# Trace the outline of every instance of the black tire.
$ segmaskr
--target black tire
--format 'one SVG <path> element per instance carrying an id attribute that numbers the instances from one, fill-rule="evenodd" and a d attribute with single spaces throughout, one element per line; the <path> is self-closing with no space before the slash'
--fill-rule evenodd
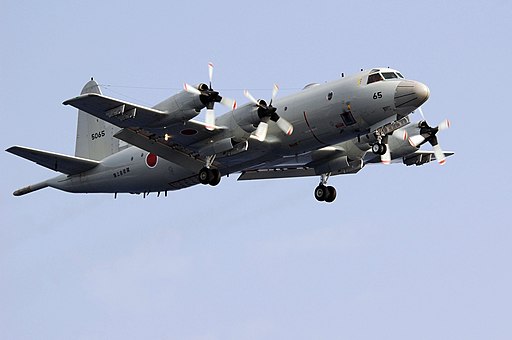
<path id="1" fill-rule="evenodd" d="M 372 145 L 372 151 L 374 154 L 378 154 L 379 156 L 381 148 L 381 144 L 376 143 Z"/>
<path id="2" fill-rule="evenodd" d="M 379 155 L 383 155 L 386 153 L 387 149 L 386 145 L 384 144 L 380 144 L 376 143 L 372 145 L 372 152 L 375 154 Z"/>
<path id="3" fill-rule="evenodd" d="M 205 185 L 210 183 L 211 180 L 213 176 L 211 170 L 205 167 L 201 169 L 198 175 L 199 181 L 200 183 Z"/>
<path id="4" fill-rule="evenodd" d="M 217 169 L 210 169 L 211 175 L 211 179 L 209 182 L 209 183 L 211 186 L 215 186 L 219 184 L 221 180 L 221 175 L 219 170 Z"/>
<path id="5" fill-rule="evenodd" d="M 327 192 L 328 194 L 325 200 L 326 202 L 330 203 L 334 201 L 336 199 L 337 193 L 335 188 L 331 186 L 328 186 L 327 188 Z"/>
<path id="6" fill-rule="evenodd" d="M 327 187 L 321 184 L 315 188 L 314 194 L 315 198 L 319 201 L 325 201 L 327 193 L 328 193 L 327 188 Z"/>
<path id="7" fill-rule="evenodd" d="M 387 150 L 387 146 L 384 144 L 380 144 L 380 148 L 381 146 L 380 150 L 379 155 L 383 155 L 385 154 Z"/>

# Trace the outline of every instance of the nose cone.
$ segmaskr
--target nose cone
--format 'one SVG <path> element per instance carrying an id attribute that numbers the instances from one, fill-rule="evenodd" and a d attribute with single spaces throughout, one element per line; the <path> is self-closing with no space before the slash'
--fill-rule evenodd
<path id="1" fill-rule="evenodd" d="M 397 86 L 394 97 L 395 109 L 409 109 L 413 110 L 417 108 L 423 104 L 429 98 L 430 94 L 429 88 L 425 85 L 419 82 L 413 81 L 405 80 L 400 82 Z"/>

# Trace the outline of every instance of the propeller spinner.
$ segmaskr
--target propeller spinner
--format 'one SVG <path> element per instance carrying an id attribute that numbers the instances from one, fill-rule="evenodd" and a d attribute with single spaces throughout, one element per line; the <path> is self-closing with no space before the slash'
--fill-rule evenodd
<path id="1" fill-rule="evenodd" d="M 429 142 L 433 148 L 434 154 L 439 164 L 441 165 L 445 164 L 446 160 L 445 155 L 440 146 L 436 135 L 440 131 L 448 129 L 450 126 L 450 121 L 446 119 L 442 122 L 436 127 L 430 127 L 426 121 L 422 121 L 419 123 L 420 133 L 409 138 L 409 142 L 412 146 L 417 147 L 425 143 L 425 142 Z"/>
<path id="2" fill-rule="evenodd" d="M 213 69 L 213 63 L 209 62 L 208 65 L 209 81 L 209 85 L 204 84 L 200 84 L 197 88 L 186 83 L 184 85 L 184 91 L 194 94 L 199 95 L 201 101 L 206 107 L 205 123 L 208 130 L 215 130 L 215 120 L 214 103 L 220 103 L 225 106 L 230 107 L 233 111 L 236 107 L 236 101 L 232 99 L 225 97 L 220 96 L 219 93 L 212 88 Z"/>
<path id="3" fill-rule="evenodd" d="M 268 124 L 269 120 L 274 121 L 277 125 L 285 134 L 290 135 L 293 133 L 293 125 L 283 118 L 277 114 L 277 109 L 272 104 L 276 97 L 279 90 L 278 86 L 274 84 L 272 92 L 272 96 L 269 104 L 268 105 L 264 99 L 257 100 L 252 96 L 248 90 L 244 90 L 244 95 L 254 104 L 258 107 L 258 114 L 260 121 L 254 134 L 256 138 L 260 141 L 264 141 L 266 137 L 268 130 Z"/>

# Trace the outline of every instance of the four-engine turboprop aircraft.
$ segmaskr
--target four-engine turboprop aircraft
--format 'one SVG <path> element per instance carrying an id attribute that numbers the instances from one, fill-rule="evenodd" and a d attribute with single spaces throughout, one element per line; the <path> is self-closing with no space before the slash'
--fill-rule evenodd
<path id="1" fill-rule="evenodd" d="M 275 85 L 270 101 L 255 98 L 246 90 L 244 94 L 250 101 L 241 107 L 212 88 L 213 65 L 209 63 L 209 84 L 185 85 L 182 91 L 151 108 L 101 95 L 100 86 L 92 78 L 84 87 L 80 96 L 67 100 L 63 104 L 78 108 L 78 119 L 75 157 L 19 146 L 10 147 L 7 151 L 61 173 L 61 175 L 15 191 L 14 195 L 19 196 L 47 187 L 51 187 L 73 193 L 119 193 L 144 194 L 182 189 L 201 183 L 213 186 L 219 184 L 222 176 L 240 172 L 239 180 L 316 176 L 320 176 L 320 183 L 314 191 L 316 200 L 330 202 L 336 198 L 336 190 L 327 184 L 329 176 L 359 172 L 368 163 L 402 162 L 408 165 L 420 165 L 435 159 L 442 165 L 452 152 L 443 152 L 439 146 L 436 133 L 450 126 L 446 120 L 437 127 L 431 127 L 424 121 L 411 125 L 408 116 L 428 99 L 430 94 L 428 87 L 419 82 L 405 79 L 400 72 L 389 68 L 376 68 L 321 84 L 309 84 L 301 92 L 277 99 L 278 89 Z M 214 103 L 221 103 L 230 107 L 229 112 L 215 118 Z M 204 123 L 193 119 L 203 108 L 207 109 Z M 428 141 L 433 147 L 433 151 L 423 151 L 418 148 Z"/>

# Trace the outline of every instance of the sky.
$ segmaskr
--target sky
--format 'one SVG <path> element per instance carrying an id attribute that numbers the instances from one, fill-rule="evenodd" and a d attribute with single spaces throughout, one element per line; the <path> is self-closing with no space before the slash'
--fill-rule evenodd
<path id="1" fill-rule="evenodd" d="M 198 186 L 170 193 L 168 197 L 98 194 L 80 195 L 46 189 L 21 197 L 11 196 L 14 190 L 54 176 L 54 172 L 5 152 L 0 152 L 3 173 L 0 185 L 0 339 L 412 339 L 511 339 L 512 294 L 510 201 L 512 190 L 508 150 L 510 118 L 512 4 L 508 1 L 301 1 L 293 3 L 270 1 L 45 1 L 3 0 L 0 4 L 0 114 L 2 118 L 1 149 L 20 145 L 73 155 L 77 111 L 60 103 L 77 95 L 90 77 L 97 79 L 106 95 L 151 106 L 177 92 L 184 82 L 195 83 L 207 80 L 207 62 L 215 62 L 214 87 L 226 95 L 246 103 L 242 92 L 246 87 L 256 96 L 269 97 L 273 82 L 280 85 L 282 95 L 293 93 L 308 83 L 327 81 L 368 68 L 388 65 L 429 86 L 432 95 L 422 108 L 431 125 L 449 118 L 453 127 L 437 135 L 443 148 L 457 153 L 443 166 L 433 163 L 418 167 L 373 165 L 358 174 L 332 177 L 328 183 L 336 187 L 339 195 L 333 204 L 318 203 L 312 194 L 319 178 L 236 182 L 236 176 L 225 177 L 218 187 Z"/>

